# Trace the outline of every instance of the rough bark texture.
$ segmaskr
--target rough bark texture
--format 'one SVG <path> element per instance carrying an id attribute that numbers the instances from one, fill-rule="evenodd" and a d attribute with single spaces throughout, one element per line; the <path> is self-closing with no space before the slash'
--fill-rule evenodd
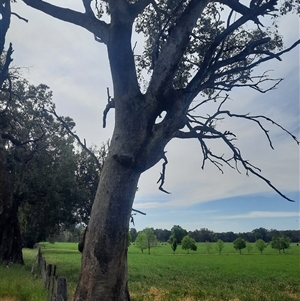
<path id="1" fill-rule="evenodd" d="M 124 166 L 111 156 L 109 156 L 106 161 L 102 173 L 102 180 L 100 183 L 93 208 L 91 218 L 86 235 L 83 252 L 81 273 L 79 282 L 74 299 L 75 301 L 92 300 L 130 300 L 127 285 L 127 240 L 129 228 L 129 220 L 132 204 L 140 173 L 130 168 Z"/>
<path id="2" fill-rule="evenodd" d="M 126 110 L 127 116 L 132 115 L 141 115 L 135 122 L 116 123 L 114 133 L 111 142 L 109 154 L 105 161 L 101 175 L 100 182 L 92 210 L 91 218 L 85 235 L 80 280 L 75 295 L 74 300 L 78 301 L 89 300 L 112 300 L 125 301 L 130 300 L 127 282 L 127 243 L 131 210 L 139 178 L 141 174 L 149 165 L 160 160 L 163 150 L 163 144 L 159 143 L 153 146 L 149 139 L 149 132 L 147 119 L 142 117 L 142 108 L 138 105 Z M 149 160 L 144 160 L 147 156 Z"/>

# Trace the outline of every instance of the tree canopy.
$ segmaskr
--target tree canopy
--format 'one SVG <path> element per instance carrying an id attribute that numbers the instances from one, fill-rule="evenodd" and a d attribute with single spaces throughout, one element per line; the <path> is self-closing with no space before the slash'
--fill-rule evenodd
<path id="1" fill-rule="evenodd" d="M 181 242 L 182 249 L 187 250 L 187 252 L 188 254 L 190 249 L 191 250 L 196 251 L 197 249 L 196 243 L 195 240 L 188 235 L 184 236 Z"/>
<path id="2" fill-rule="evenodd" d="M 236 238 L 233 242 L 234 247 L 237 251 L 238 249 L 241 255 L 241 250 L 245 248 L 246 248 L 246 243 L 244 239 L 240 237 Z"/>

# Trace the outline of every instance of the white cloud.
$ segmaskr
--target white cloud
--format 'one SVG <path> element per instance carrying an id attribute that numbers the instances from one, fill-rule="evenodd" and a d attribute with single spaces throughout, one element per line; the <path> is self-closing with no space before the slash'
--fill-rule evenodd
<path id="1" fill-rule="evenodd" d="M 300 215 L 300 213 L 298 212 L 286 212 L 266 211 L 253 211 L 243 214 L 231 215 L 219 216 L 214 218 L 217 219 L 248 219 L 267 218 L 276 218 L 295 217 L 299 217 Z"/>
<path id="2" fill-rule="evenodd" d="M 162 203 L 158 202 L 145 202 L 143 203 L 135 203 L 133 207 L 136 209 L 145 209 L 158 208 L 162 206 Z"/>

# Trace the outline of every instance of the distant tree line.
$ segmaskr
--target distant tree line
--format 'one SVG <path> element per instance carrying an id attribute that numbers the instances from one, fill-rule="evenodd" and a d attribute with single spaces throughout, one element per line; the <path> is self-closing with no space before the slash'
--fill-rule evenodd
<path id="1" fill-rule="evenodd" d="M 233 242 L 239 237 L 248 242 L 253 243 L 260 239 L 267 243 L 271 242 L 273 237 L 286 237 L 292 242 L 300 242 L 300 230 L 280 230 L 272 229 L 268 230 L 262 227 L 253 230 L 249 232 L 237 233 L 231 232 L 214 232 L 206 228 L 197 229 L 193 231 L 188 231 L 184 229 L 178 225 L 174 225 L 171 230 L 163 229 L 157 229 L 151 228 L 156 237 L 159 242 L 171 242 L 175 237 L 179 245 L 184 236 L 188 235 L 196 241 L 194 242 L 215 242 L 219 239 L 225 242 Z M 132 242 L 134 242 L 138 234 L 138 232 L 135 228 L 131 228 L 130 231 Z"/>
<path id="2" fill-rule="evenodd" d="M 279 253 L 285 253 L 285 250 L 290 248 L 291 239 L 278 231 L 272 231 L 273 237 L 272 235 L 271 241 L 267 242 L 262 238 L 258 238 L 253 242 L 246 241 L 240 234 L 232 241 L 234 249 L 238 250 L 240 254 L 242 254 L 242 250 L 246 248 L 249 254 L 254 247 L 262 254 L 269 244 L 274 249 L 278 250 Z M 167 234 L 167 230 L 163 231 L 155 231 L 160 229 L 146 228 L 143 230 L 138 232 L 132 227 L 128 233 L 128 247 L 133 242 L 136 247 L 143 253 L 145 249 L 148 249 L 148 253 L 150 256 L 150 249 L 158 245 L 158 239 L 156 233 L 163 233 Z M 174 254 L 179 244 L 180 244 L 182 249 L 187 251 L 188 255 L 190 250 L 193 251 L 197 251 L 196 240 L 191 236 L 192 232 L 188 232 L 178 225 L 173 227 L 169 233 L 170 235 L 167 241 L 169 243 Z M 214 242 L 206 240 L 205 243 L 207 254 L 209 254 L 214 245 L 215 250 L 220 254 L 221 254 L 225 246 L 225 244 L 223 240 L 219 238 Z M 289 231 L 281 231 L 285 233 Z M 163 243 L 165 242 L 161 241 L 159 242 Z"/>

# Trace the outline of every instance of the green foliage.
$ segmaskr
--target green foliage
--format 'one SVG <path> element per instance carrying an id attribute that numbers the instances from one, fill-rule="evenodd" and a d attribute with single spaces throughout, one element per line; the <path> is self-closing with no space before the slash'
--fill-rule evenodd
<path id="1" fill-rule="evenodd" d="M 253 249 L 253 245 L 249 242 L 246 242 L 246 248 L 249 254 L 250 254 L 251 250 Z"/>
<path id="2" fill-rule="evenodd" d="M 76 223 L 88 223 L 91 209 L 99 180 L 100 172 L 107 151 L 106 144 L 99 148 L 93 146 L 90 150 L 98 160 L 98 165 L 90 154 L 75 145 L 74 138 L 68 133 L 75 127 L 75 122 L 69 117 L 61 117 L 57 119 L 53 113 L 55 106 L 52 101 L 52 93 L 46 85 L 33 86 L 24 81 L 14 79 L 11 87 L 12 93 L 6 90 L 0 90 L 0 134 L 4 152 L 0 153 L 5 163 L 4 172 L 7 183 L 8 191 L 14 199 L 14 203 L 19 207 L 19 219 L 23 244 L 28 247 L 33 247 L 35 242 L 56 236 L 60 232 L 73 228 Z M 0 206 L 4 200 L 0 199 Z"/>
<path id="3" fill-rule="evenodd" d="M 256 248 L 260 251 L 261 255 L 262 254 L 264 250 L 268 245 L 263 239 L 258 239 L 255 243 Z"/>
<path id="4" fill-rule="evenodd" d="M 241 250 L 245 248 L 246 248 L 246 243 L 244 239 L 240 237 L 238 237 L 238 238 L 234 240 L 233 244 L 235 249 L 238 250 L 239 250 L 239 251 L 241 255 Z"/>
<path id="5" fill-rule="evenodd" d="M 150 249 L 158 244 L 157 238 L 156 237 L 152 228 L 145 228 L 143 231 L 139 232 L 135 241 L 135 244 L 137 248 L 138 248 L 143 252 L 144 249 L 148 249 L 148 253 L 150 256 Z"/>
<path id="6" fill-rule="evenodd" d="M 206 250 L 209 255 L 211 248 L 212 250 L 212 243 L 207 241 L 205 243 Z"/>
<path id="7" fill-rule="evenodd" d="M 169 240 L 169 242 L 171 245 L 171 249 L 172 249 L 174 254 L 175 254 L 177 247 L 178 246 L 176 238 L 175 239 L 172 235 Z"/>
<path id="8" fill-rule="evenodd" d="M 145 233 L 147 243 L 148 253 L 150 256 L 150 249 L 158 244 L 157 238 L 156 237 L 152 228 L 146 228 L 142 231 Z"/>
<path id="9" fill-rule="evenodd" d="M 273 236 L 271 242 L 271 247 L 277 250 L 278 250 L 279 254 L 281 251 L 285 252 L 285 248 L 286 249 L 290 248 L 290 245 L 291 243 L 289 238 L 284 236 Z"/>
<path id="10" fill-rule="evenodd" d="M 142 231 L 143 232 L 139 232 L 136 238 L 135 242 L 135 246 L 140 249 L 143 254 L 143 252 L 146 248 L 147 250 L 147 239 L 146 234 Z"/>
<path id="11" fill-rule="evenodd" d="M 194 239 L 187 235 L 185 236 L 184 236 L 181 242 L 182 248 L 183 250 L 187 250 L 187 253 L 189 253 L 189 250 L 196 251 L 197 249 L 196 243 Z"/>
<path id="12" fill-rule="evenodd" d="M 294 10 L 299 10 L 299 5 L 298 1 L 290 0 L 282 4 L 280 14 L 277 9 L 272 8 L 273 22 L 264 28 L 242 24 L 228 32 L 224 40 L 220 38 L 223 35 L 227 28 L 226 20 L 221 17 L 220 12 L 224 9 L 224 5 L 214 2 L 209 3 L 202 14 L 193 30 L 191 39 L 178 67 L 174 82 L 176 88 L 185 88 L 195 73 L 204 65 L 210 51 L 216 52 L 212 56 L 217 56 L 224 61 L 236 56 L 245 46 L 270 36 L 270 40 L 266 43 L 261 43 L 257 48 L 261 51 L 277 51 L 282 49 L 283 44 L 282 37 L 278 32 L 277 17 L 283 13 Z M 177 0 L 159 1 L 155 7 L 149 6 L 138 17 L 136 23 L 136 32 L 144 34 L 146 41 L 143 54 L 136 57 L 137 70 L 143 84 L 142 71 L 146 71 L 149 75 L 155 67 L 155 63 L 168 40 L 170 34 L 178 21 L 189 2 Z M 252 69 L 244 68 L 246 63 L 250 64 L 254 61 L 249 57 L 242 60 L 237 59 L 230 64 L 229 68 L 233 70 L 240 70 L 239 74 L 232 74 L 226 77 L 227 82 L 238 80 L 243 84 L 252 79 L 251 78 Z M 208 94 L 213 94 L 213 89 L 208 89 L 204 92 Z M 214 41 L 217 45 L 211 45 Z M 257 55 L 261 57 L 262 53 Z M 225 49 L 227 51 L 219 51 Z"/>
<path id="13" fill-rule="evenodd" d="M 218 239 L 215 245 L 215 247 L 218 253 L 221 254 L 221 253 L 225 246 L 223 240 L 219 239 Z"/>
<path id="14" fill-rule="evenodd" d="M 187 235 L 187 231 L 180 226 L 178 225 L 174 225 L 171 230 L 171 236 L 174 238 L 176 238 L 178 244 L 181 244 L 181 239 L 182 241 L 183 237 Z"/>
<path id="15" fill-rule="evenodd" d="M 94 158 L 86 151 L 80 148 L 76 153 L 77 166 L 75 171 L 76 177 L 76 200 L 77 214 L 81 222 L 87 225 L 89 221 L 90 216 L 92 207 L 96 193 L 100 177 L 101 170 L 104 163 L 105 158 L 107 154 L 108 144 L 103 144 L 99 147 L 95 145 L 89 148 L 89 151 L 94 154 Z M 94 160 L 97 159 L 97 162 Z"/>
<path id="16" fill-rule="evenodd" d="M 130 232 L 132 238 L 132 242 L 134 242 L 137 236 L 137 232 L 135 228 L 130 228 L 129 232 Z"/>

